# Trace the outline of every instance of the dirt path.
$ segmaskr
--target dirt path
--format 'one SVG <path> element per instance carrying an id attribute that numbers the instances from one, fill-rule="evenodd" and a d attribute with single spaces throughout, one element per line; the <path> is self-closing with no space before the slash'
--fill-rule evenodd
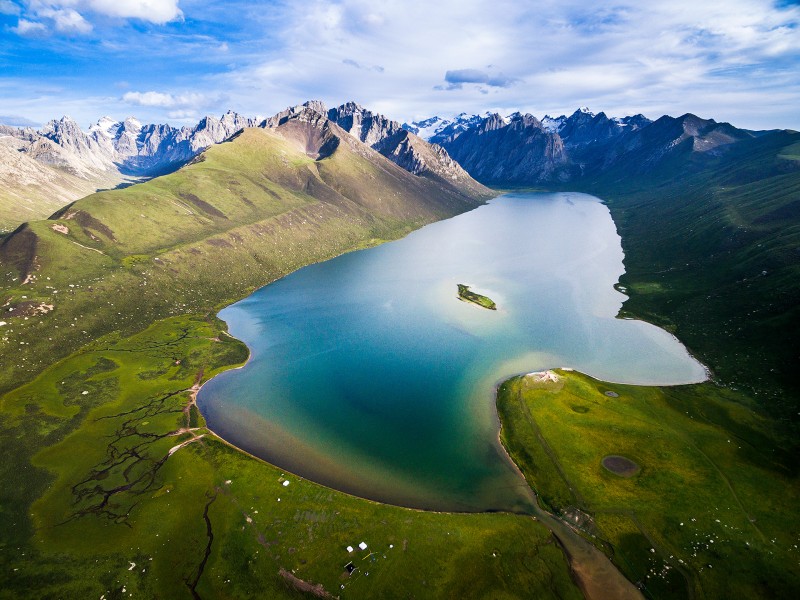
<path id="1" fill-rule="evenodd" d="M 613 564 L 607 556 L 573 530 L 565 523 L 537 506 L 536 518 L 551 531 L 567 556 L 574 579 L 587 600 L 643 600 L 642 594 Z"/>
<path id="2" fill-rule="evenodd" d="M 296 591 L 307 593 L 320 598 L 331 599 L 336 598 L 324 589 L 321 584 L 312 584 L 297 577 L 292 573 L 283 568 L 282 567 L 279 571 L 280 576 L 292 586 Z"/>

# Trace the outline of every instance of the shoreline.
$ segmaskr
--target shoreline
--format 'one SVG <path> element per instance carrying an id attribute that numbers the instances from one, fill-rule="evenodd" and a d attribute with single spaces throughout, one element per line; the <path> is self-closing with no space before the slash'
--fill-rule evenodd
<path id="1" fill-rule="evenodd" d="M 588 600 L 605 600 L 609 598 L 642 599 L 643 595 L 633 583 L 625 577 L 612 560 L 582 536 L 580 531 L 575 529 L 572 525 L 541 507 L 538 501 L 538 494 L 528 482 L 517 463 L 513 460 L 501 438 L 503 426 L 497 408 L 498 391 L 501 384 L 523 374 L 518 374 L 504 379 L 496 384 L 494 392 L 494 413 L 499 424 L 497 442 L 510 463 L 531 491 L 534 499 L 535 513 L 534 518 L 548 528 L 566 557 L 571 573 L 576 584 Z"/>
<path id="2" fill-rule="evenodd" d="M 605 555 L 565 521 L 541 507 L 536 493 L 525 478 L 519 466 L 510 455 L 501 440 L 502 425 L 497 410 L 497 391 L 502 383 L 523 373 L 501 379 L 495 386 L 494 392 L 493 413 L 498 424 L 496 440 L 504 458 L 517 474 L 530 494 L 533 510 L 529 512 L 519 512 L 500 510 L 469 510 L 465 511 L 428 509 L 375 500 L 318 482 L 278 466 L 230 441 L 208 426 L 206 418 L 196 400 L 201 388 L 219 374 L 244 368 L 249 362 L 253 352 L 250 352 L 245 363 L 222 371 L 191 390 L 190 397 L 206 423 L 205 428 L 213 439 L 246 456 L 278 471 L 282 471 L 300 480 L 349 497 L 376 505 L 383 505 L 415 512 L 443 515 L 454 514 L 504 514 L 532 518 L 547 528 L 554 537 L 565 556 L 576 584 L 589 600 L 603 600 L 609 597 L 610 590 L 615 589 L 618 593 L 610 597 L 638 599 L 643 598 L 638 590 Z M 239 339 L 224 331 L 230 338 Z"/>

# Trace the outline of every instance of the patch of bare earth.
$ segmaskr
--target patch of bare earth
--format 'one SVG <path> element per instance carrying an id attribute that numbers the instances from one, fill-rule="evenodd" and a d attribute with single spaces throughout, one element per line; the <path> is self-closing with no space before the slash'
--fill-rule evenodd
<path id="1" fill-rule="evenodd" d="M 292 573 L 282 568 L 278 572 L 284 580 L 288 583 L 297 591 L 310 594 L 319 598 L 334 599 L 335 597 L 325 590 L 322 584 L 313 584 L 297 577 Z"/>

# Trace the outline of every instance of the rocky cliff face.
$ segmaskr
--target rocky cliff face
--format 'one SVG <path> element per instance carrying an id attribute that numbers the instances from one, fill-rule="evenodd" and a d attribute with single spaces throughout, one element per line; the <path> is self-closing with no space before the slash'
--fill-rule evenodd
<path id="1" fill-rule="evenodd" d="M 178 128 L 168 125 L 149 124 L 144 126 L 132 116 L 119 123 L 105 116 L 84 132 L 75 121 L 68 117 L 50 121 L 39 131 L 4 128 L 4 133 L 24 142 L 19 150 L 42 164 L 65 169 L 74 175 L 88 179 L 104 172 L 136 176 L 149 176 L 167 171 L 189 160 L 210 145 L 221 142 L 243 128 L 256 125 L 255 121 L 229 111 L 220 119 L 205 116 L 195 127 Z"/>
<path id="2" fill-rule="evenodd" d="M 330 109 L 327 113 L 329 119 L 336 123 L 343 129 L 369 146 L 373 146 L 383 140 L 401 131 L 401 126 L 398 122 L 391 120 L 384 116 L 364 108 L 354 102 L 349 102 L 336 108 Z"/>
<path id="3" fill-rule="evenodd" d="M 398 122 L 364 108 L 355 102 L 349 102 L 335 108 L 327 109 L 323 103 L 318 101 L 310 101 L 301 105 L 284 110 L 266 121 L 265 126 L 276 127 L 303 113 L 309 112 L 323 115 L 330 121 L 359 141 L 369 146 L 399 166 L 415 175 L 436 179 L 450 186 L 460 187 L 480 196 L 489 197 L 492 193 L 477 182 L 440 146 L 428 142 L 403 128 Z"/>
<path id="4" fill-rule="evenodd" d="M 457 161 L 474 177 L 480 181 L 491 184 L 522 184 L 564 180 L 569 177 L 569 166 L 563 141 L 558 135 L 548 132 L 539 120 L 529 114 L 516 113 L 507 118 L 494 114 L 489 115 L 472 127 L 440 142 L 453 158 Z"/>
<path id="5" fill-rule="evenodd" d="M 393 162 L 413 174 L 441 180 L 448 184 L 465 189 L 476 195 L 486 195 L 488 190 L 474 180 L 447 152 L 444 148 L 436 144 L 431 144 L 410 132 L 402 129 L 392 135 L 380 141 L 372 147 Z"/>

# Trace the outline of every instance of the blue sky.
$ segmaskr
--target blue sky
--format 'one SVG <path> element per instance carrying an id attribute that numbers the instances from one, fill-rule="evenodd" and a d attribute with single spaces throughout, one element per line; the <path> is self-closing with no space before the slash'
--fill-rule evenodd
<path id="1" fill-rule="evenodd" d="M 401 121 L 441 114 L 526 111 L 538 116 L 569 114 L 581 105 L 616 116 L 641 112 L 652 118 L 689 112 L 752 129 L 800 127 L 800 1 L 774 0 L 621 0 L 609 3 L 583 0 L 505 1 L 400 0 L 280 1 L 121 0 L 0 0 L 0 120 L 39 124 L 67 113 L 85 127 L 104 114 L 120 119 L 133 114 L 145 122 L 186 123 L 231 109 L 250 115 L 268 115 L 308 99 L 320 99 L 330 106 L 352 99 Z"/>

